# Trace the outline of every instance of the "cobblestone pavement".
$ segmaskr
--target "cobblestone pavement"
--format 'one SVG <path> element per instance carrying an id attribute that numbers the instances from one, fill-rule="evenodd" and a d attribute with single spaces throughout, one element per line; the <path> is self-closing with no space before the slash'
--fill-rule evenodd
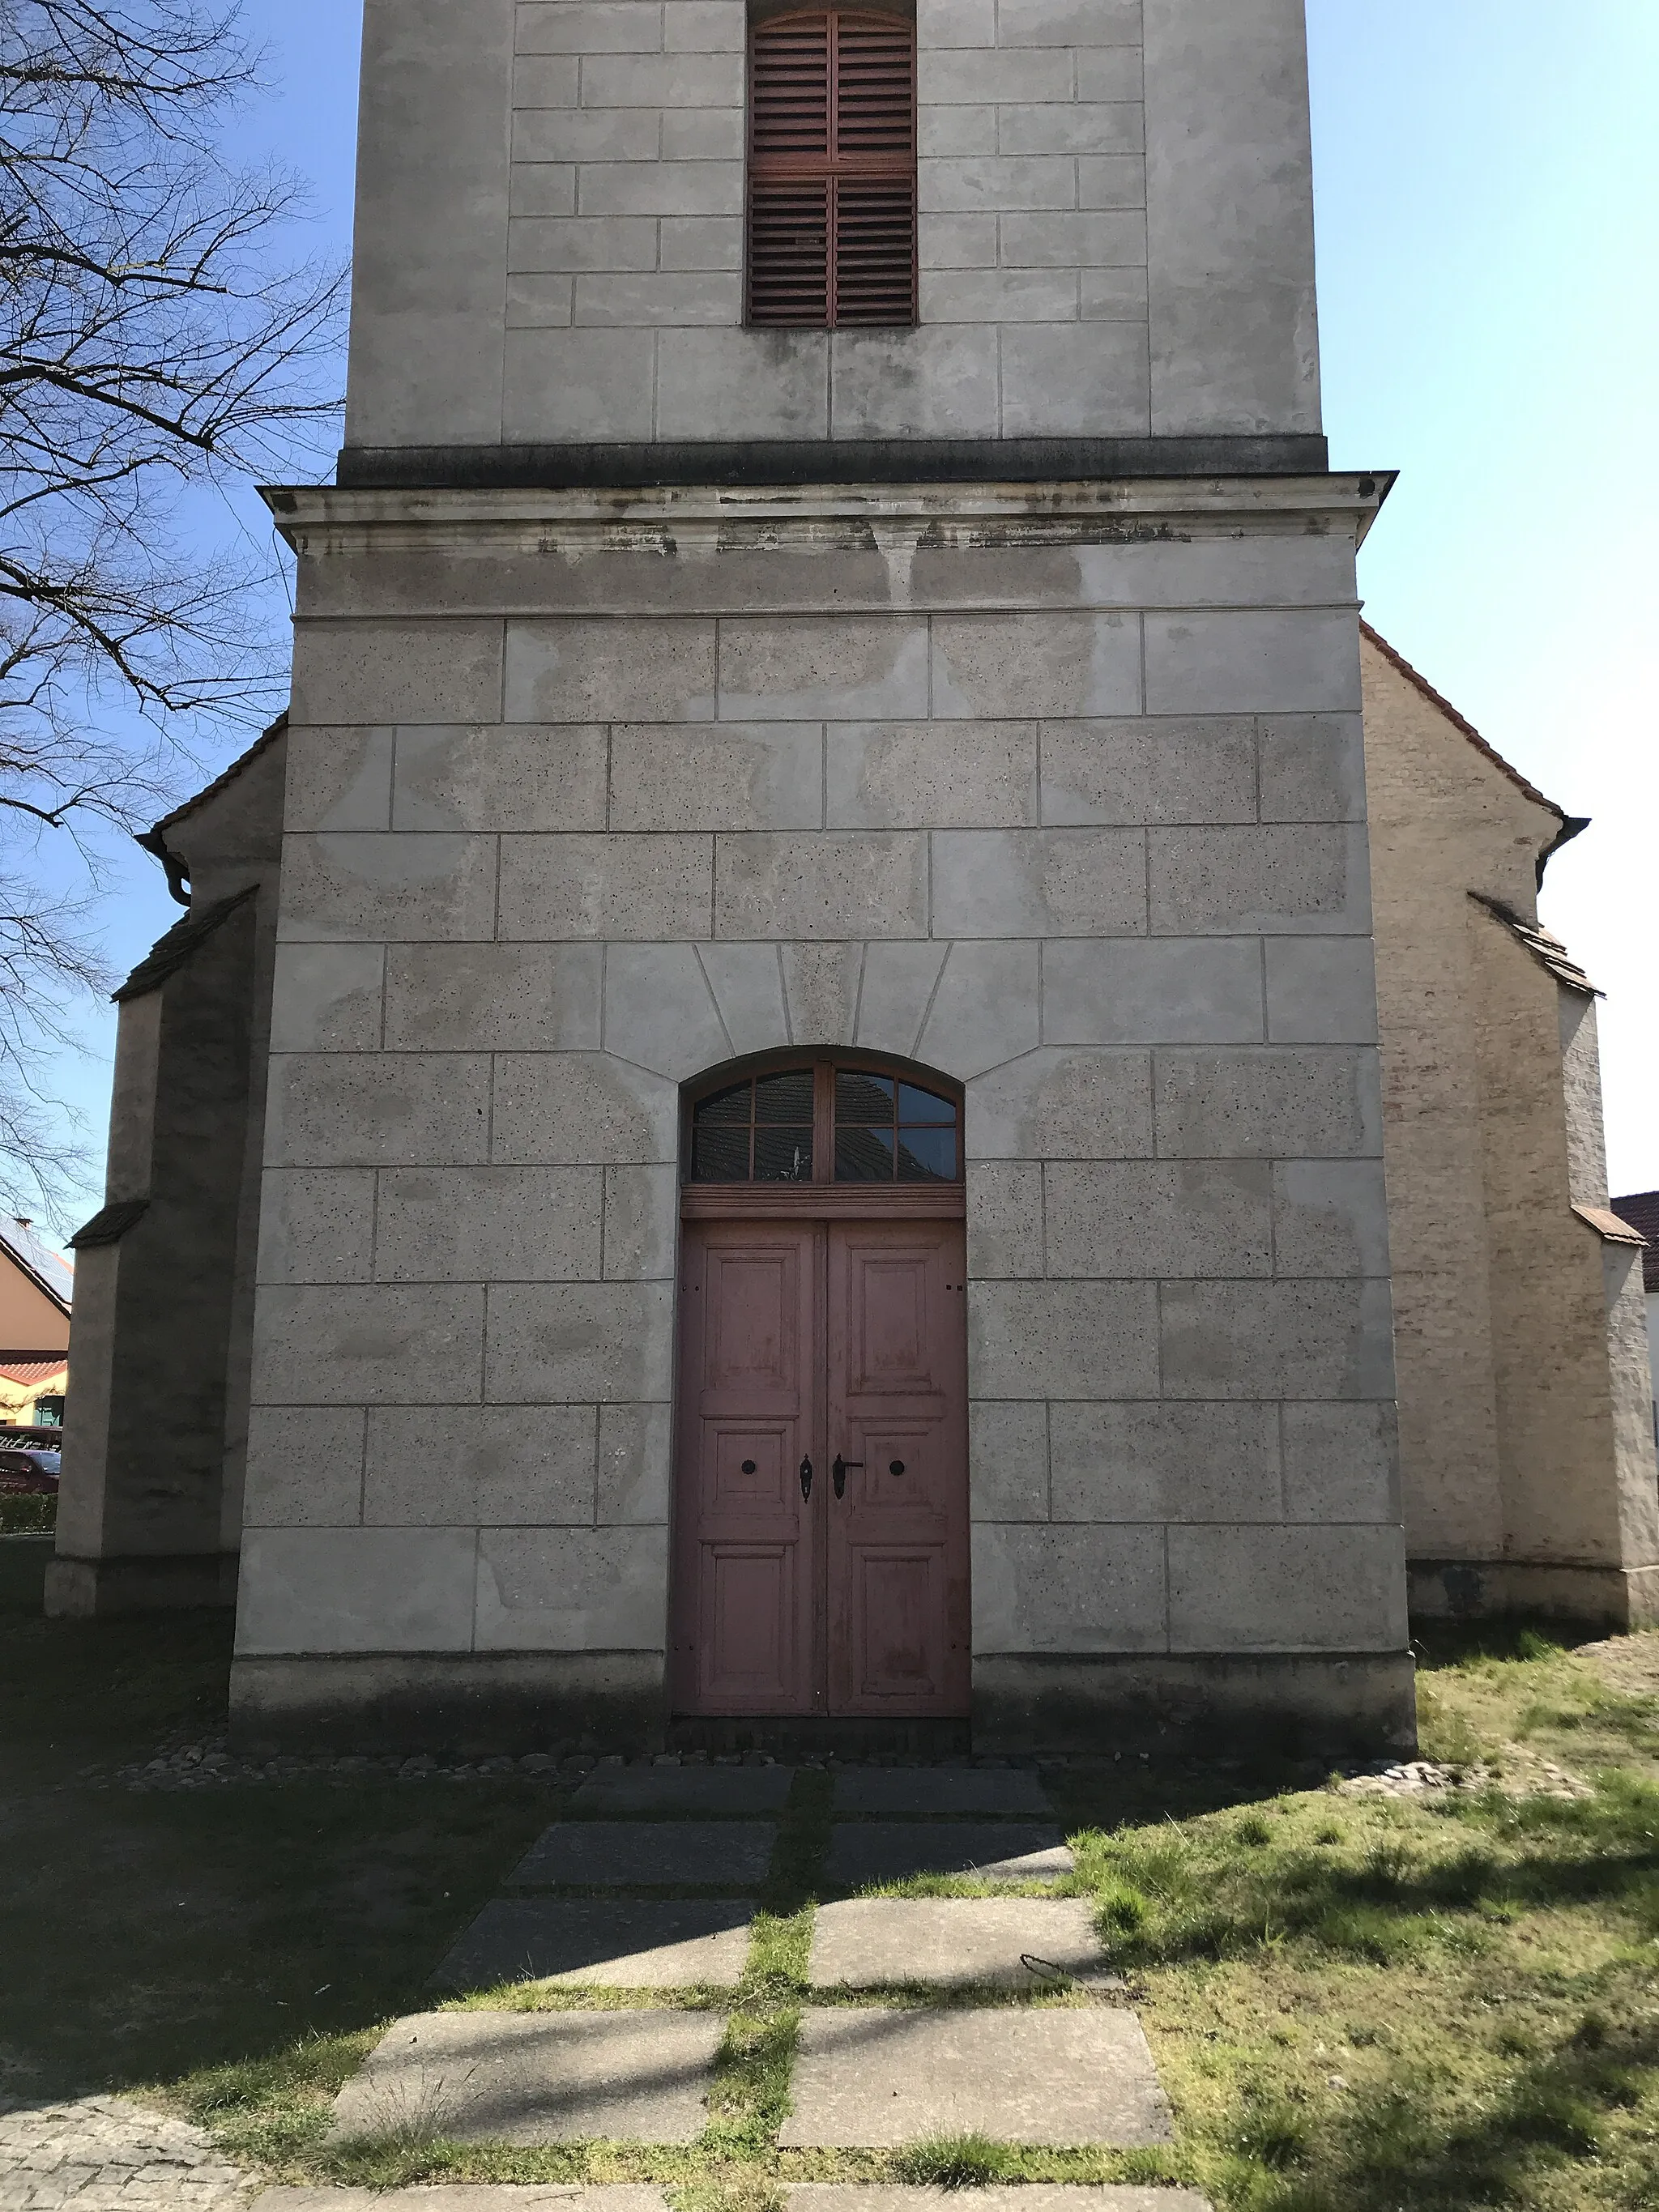
<path id="1" fill-rule="evenodd" d="M 170 2115 L 155 2113 L 118 2097 L 91 2097 L 46 2104 L 0 2100 L 0 2212 L 114 2212 L 115 2208 L 155 2208 L 155 2212 L 240 2212 L 258 2185 L 228 2163 L 203 2130 Z"/>

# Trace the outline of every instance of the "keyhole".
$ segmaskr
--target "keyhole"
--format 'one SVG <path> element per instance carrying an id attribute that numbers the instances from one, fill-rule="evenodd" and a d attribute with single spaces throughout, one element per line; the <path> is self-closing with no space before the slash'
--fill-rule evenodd
<path id="1" fill-rule="evenodd" d="M 742 1472 L 751 1476 L 757 1470 L 757 1463 L 751 1459 L 746 1459 L 742 1464 Z"/>

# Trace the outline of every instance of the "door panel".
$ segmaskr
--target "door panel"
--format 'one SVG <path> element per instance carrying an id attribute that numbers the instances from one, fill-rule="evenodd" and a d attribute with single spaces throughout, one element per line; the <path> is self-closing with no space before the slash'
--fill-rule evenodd
<path id="1" fill-rule="evenodd" d="M 803 1501 L 797 1469 L 813 1448 L 822 1406 L 821 1231 L 811 1224 L 688 1224 L 683 1255 L 677 1504 L 674 1697 L 679 1711 L 708 1714 L 796 1714 L 820 1708 L 817 1595 L 822 1581 L 818 1500 Z"/>
<path id="2" fill-rule="evenodd" d="M 969 1680 L 963 1231 L 957 1224 L 833 1224 L 829 1231 L 827 1456 L 848 1461 L 844 1497 L 828 1498 L 829 1711 L 853 1715 L 953 1716 L 967 1712 Z"/>
<path id="3" fill-rule="evenodd" d="M 715 1542 L 703 1547 L 702 1565 L 708 1644 L 699 1690 L 713 1711 L 778 1711 L 800 1710 L 797 1574 L 791 1547 Z"/>
<path id="4" fill-rule="evenodd" d="M 963 1229 L 959 1223 L 741 1223 L 688 1221 L 682 1270 L 673 1693 L 677 1710 L 690 1714 L 783 1716 L 817 1711 L 901 1718 L 965 1715 L 969 1679 Z M 810 1502 L 801 1497 L 799 1467 L 810 1455 L 816 1471 Z M 830 1466 L 837 1453 L 848 1462 L 843 1496 L 835 1496 Z"/>

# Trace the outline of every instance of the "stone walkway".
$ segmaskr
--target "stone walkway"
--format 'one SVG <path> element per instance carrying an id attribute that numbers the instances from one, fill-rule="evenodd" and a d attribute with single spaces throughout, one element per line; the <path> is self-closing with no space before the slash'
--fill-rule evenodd
<path id="1" fill-rule="evenodd" d="M 1036 1772 L 963 1768 L 839 1770 L 835 1776 L 807 1969 L 812 1998 L 803 2007 L 781 2148 L 895 2148 L 943 2135 L 976 2133 L 1012 2145 L 1148 2147 L 1171 2141 L 1170 2116 L 1139 2021 L 1106 1966 L 1087 1900 L 1051 1894 L 1073 1864 Z M 754 1917 L 775 1851 L 789 1840 L 791 1770 L 703 1766 L 595 1770 L 437 1968 L 435 1989 L 484 1998 L 505 1985 L 532 1982 L 607 1992 L 608 2010 L 481 2008 L 419 2014 L 396 2024 L 336 2102 L 335 2141 L 414 2127 L 462 2140 L 548 2145 L 592 2137 L 689 2144 L 702 2133 L 724 2026 L 723 1995 L 744 1980 Z M 967 2203 L 994 2212 L 1189 2212 L 1200 2201 L 1179 2191 L 1028 2190 L 968 2192 Z M 925 2212 L 935 2193 L 918 2189 L 847 2189 L 789 2190 L 800 2212 Z M 975 1878 L 994 1893 L 892 1898 L 843 1893 L 928 1874 Z M 1070 1983 L 1091 2000 L 1079 2007 L 1009 2003 Z M 259 2212 L 305 2212 L 298 2199 L 271 2196 Z"/>
<path id="2" fill-rule="evenodd" d="M 1026 1769 L 839 1769 L 818 1880 L 808 1976 L 781 2148 L 892 2148 L 942 2135 L 975 2133 L 1010 2144 L 1143 2147 L 1170 2142 L 1170 2118 L 1139 2023 L 1104 1964 L 1087 1901 L 1046 1894 L 1073 1864 L 1037 1776 Z M 436 1994 L 479 1993 L 529 1980 L 606 1994 L 603 2009 L 426 2011 L 397 2021 L 337 2100 L 331 2141 L 391 2133 L 536 2146 L 595 2138 L 689 2144 L 702 2134 L 730 1992 L 744 1976 L 756 1908 L 779 1846 L 803 1848 L 787 1767 L 703 1765 L 595 1767 L 577 1778 L 560 1814 L 434 1972 Z M 117 2098 L 0 2111 L 0 2212 L 112 2212 L 112 2207 L 228 2212 L 669 2212 L 664 2191 L 652 2186 L 448 2185 L 375 2194 L 357 2189 L 265 2189 L 224 2162 L 202 2131 Z M 954 2212 L 1208 2212 L 1188 2191 L 1030 2185 L 950 2192 Z M 927 2188 L 784 2184 L 789 2212 L 941 2212 L 945 2194 Z M 928 1874 L 976 1878 L 988 1895 L 866 1898 L 847 1893 Z M 1008 2002 L 1068 1984 L 1088 2001 L 1059 2007 Z"/>

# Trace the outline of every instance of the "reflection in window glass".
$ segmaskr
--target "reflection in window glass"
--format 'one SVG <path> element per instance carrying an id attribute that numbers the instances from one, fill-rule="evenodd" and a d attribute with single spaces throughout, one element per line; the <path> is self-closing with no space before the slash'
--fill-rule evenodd
<path id="1" fill-rule="evenodd" d="M 810 1130 L 813 1117 L 813 1073 L 809 1068 L 759 1079 L 755 1085 L 756 1108 L 755 1119 L 757 1124 L 803 1126 Z"/>
<path id="2" fill-rule="evenodd" d="M 841 1182 L 891 1182 L 894 1178 L 894 1132 L 890 1129 L 853 1127 L 837 1127 L 836 1144 L 836 1178 Z"/>
<path id="3" fill-rule="evenodd" d="M 810 1182 L 812 1178 L 812 1134 L 810 1126 L 799 1128 L 776 1127 L 757 1127 L 754 1135 L 754 1179 L 758 1182 Z"/>
<path id="4" fill-rule="evenodd" d="M 699 1127 L 712 1124 L 740 1124 L 747 1127 L 751 1118 L 751 1083 L 745 1082 L 714 1095 L 702 1102 L 696 1109 L 696 1120 Z"/>
<path id="5" fill-rule="evenodd" d="M 749 1080 L 722 1091 L 699 1103 L 693 1111 L 691 1181 L 698 1182 L 811 1182 L 813 1173 L 812 1122 L 814 1077 L 810 1068 Z"/>
<path id="6" fill-rule="evenodd" d="M 901 1084 L 898 1088 L 898 1119 L 904 1124 L 955 1124 L 957 1110 L 952 1102 L 908 1084 Z"/>
<path id="7" fill-rule="evenodd" d="M 897 1180 L 903 1181 L 955 1180 L 957 1173 L 957 1136 L 955 1127 L 909 1127 L 900 1131 L 897 1152 Z"/>
<path id="8" fill-rule="evenodd" d="M 838 1070 L 836 1078 L 836 1117 L 838 1127 L 842 1123 L 892 1125 L 895 1116 L 895 1085 L 891 1079 L 860 1072 Z"/>
<path id="9" fill-rule="evenodd" d="M 832 1176 L 837 1182 L 883 1183 L 957 1181 L 961 1173 L 958 1107 L 949 1097 L 872 1071 L 840 1067 L 834 1073 L 835 1135 Z M 817 1074 L 811 1067 L 781 1070 L 730 1085 L 696 1103 L 693 1110 L 689 1180 L 699 1182 L 811 1182 L 814 1178 L 814 1109 Z"/>
<path id="10" fill-rule="evenodd" d="M 952 1181 L 958 1174 L 957 1110 L 953 1102 L 915 1085 L 862 1071 L 839 1070 L 836 1080 L 836 1179 L 840 1182 Z"/>
<path id="11" fill-rule="evenodd" d="M 746 1127 L 738 1130 L 699 1126 L 694 1129 L 693 1168 L 692 1181 L 717 1182 L 745 1182 L 750 1179 L 750 1133 Z"/>

